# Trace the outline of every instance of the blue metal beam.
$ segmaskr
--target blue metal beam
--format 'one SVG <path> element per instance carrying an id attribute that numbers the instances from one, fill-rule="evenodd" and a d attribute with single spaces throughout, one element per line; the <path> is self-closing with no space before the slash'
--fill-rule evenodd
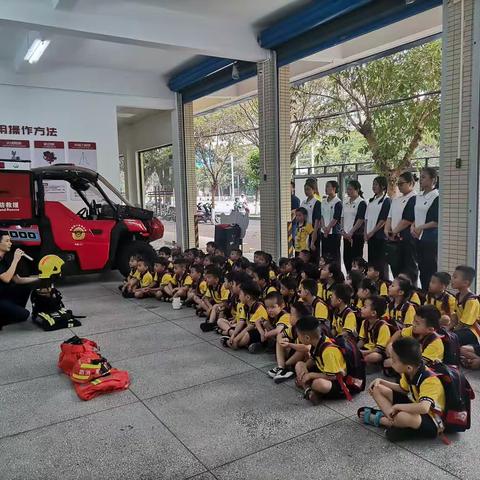
<path id="1" fill-rule="evenodd" d="M 273 49 L 279 45 L 311 29 L 355 10 L 374 1 L 372 0 L 315 0 L 311 5 L 267 28 L 260 33 L 259 38 L 259 44 L 264 48 Z"/>
<path id="2" fill-rule="evenodd" d="M 362 35 L 389 25 L 441 5 L 443 0 L 419 0 L 410 4 L 406 4 L 405 0 L 378 0 L 325 24 L 320 25 L 281 45 L 276 48 L 278 65 L 283 66 Z"/>
<path id="3" fill-rule="evenodd" d="M 181 72 L 171 78 L 168 83 L 169 88 L 173 91 L 178 92 L 190 85 L 191 85 L 201 80 L 215 72 L 232 64 L 235 60 L 216 57 L 208 57 L 196 65 Z"/>

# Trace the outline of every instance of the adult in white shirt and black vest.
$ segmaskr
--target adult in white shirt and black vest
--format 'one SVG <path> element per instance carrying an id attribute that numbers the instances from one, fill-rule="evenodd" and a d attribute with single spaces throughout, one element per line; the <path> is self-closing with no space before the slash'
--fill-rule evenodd
<path id="1" fill-rule="evenodd" d="M 405 172 L 400 175 L 397 184 L 401 194 L 392 199 L 389 214 L 384 229 L 387 239 L 387 244 L 386 257 L 392 271 L 394 277 L 401 273 L 406 273 L 415 286 L 418 278 L 418 272 L 416 248 L 415 242 L 410 232 L 410 228 L 414 221 L 414 212 L 416 192 L 414 190 L 415 183 L 417 179 L 411 172 Z"/>
<path id="2" fill-rule="evenodd" d="M 330 261 L 340 262 L 341 231 L 341 221 L 343 206 L 341 201 L 337 194 L 338 193 L 339 185 L 337 181 L 331 180 L 326 183 L 325 190 L 326 196 L 321 204 L 321 210 L 322 214 L 321 223 L 321 237 L 322 255 L 328 264 Z"/>
<path id="3" fill-rule="evenodd" d="M 387 195 L 388 183 L 387 178 L 383 176 L 374 178 L 372 188 L 374 195 L 368 202 L 366 213 L 365 240 L 368 245 L 368 261 L 374 263 L 383 273 L 383 278 L 388 279 L 388 266 L 385 259 L 386 245 L 386 236 L 384 230 L 384 226 L 388 217 L 391 201 Z"/>
<path id="4" fill-rule="evenodd" d="M 343 243 L 344 249 L 343 253 L 344 265 L 348 273 L 351 269 L 353 260 L 357 257 L 363 257 L 364 239 L 364 224 L 367 205 L 363 198 L 363 194 L 360 183 L 356 180 L 350 180 L 347 185 L 347 190 L 348 200 L 344 202 L 342 216 L 343 222 L 342 229 Z"/>
<path id="5" fill-rule="evenodd" d="M 310 242 L 313 256 L 318 256 L 318 248 L 317 238 L 319 239 L 318 233 L 320 229 L 321 221 L 321 203 L 318 199 L 318 188 L 316 179 L 308 178 L 305 183 L 304 188 L 304 192 L 307 198 L 301 202 L 301 206 L 307 210 L 307 223 L 311 224 L 314 230 L 313 231 Z"/>
<path id="6" fill-rule="evenodd" d="M 420 182 L 421 193 L 416 196 L 415 207 L 414 211 L 415 215 L 415 220 L 411 227 L 411 232 L 412 236 L 416 241 L 421 286 L 424 291 L 427 291 L 431 277 L 437 270 L 438 238 L 439 193 L 437 187 L 437 182 L 438 178 L 436 170 L 430 167 L 427 167 L 421 170 Z"/>

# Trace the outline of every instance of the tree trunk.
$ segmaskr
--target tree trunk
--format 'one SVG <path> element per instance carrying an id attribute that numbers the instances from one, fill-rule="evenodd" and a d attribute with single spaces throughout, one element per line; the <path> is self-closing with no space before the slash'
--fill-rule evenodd
<path id="1" fill-rule="evenodd" d="M 211 185 L 211 199 L 212 209 L 216 208 L 215 207 L 215 198 L 217 194 L 218 190 L 218 182 L 214 181 Z"/>
<path id="2" fill-rule="evenodd" d="M 398 178 L 401 172 L 397 169 L 393 169 L 388 172 L 387 178 L 388 182 L 388 188 L 387 192 L 389 197 L 391 198 L 395 198 L 398 194 L 398 189 L 397 184 Z"/>

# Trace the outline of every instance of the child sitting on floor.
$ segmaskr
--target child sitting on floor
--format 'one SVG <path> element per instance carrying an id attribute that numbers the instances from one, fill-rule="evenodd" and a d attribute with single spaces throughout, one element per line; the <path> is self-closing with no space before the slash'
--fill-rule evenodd
<path id="1" fill-rule="evenodd" d="M 215 265 L 211 265 L 205 269 L 205 278 L 207 286 L 207 290 L 202 300 L 200 307 L 205 313 L 208 320 L 200 324 L 201 330 L 205 332 L 212 331 L 216 328 L 216 323 L 225 303 L 229 297 L 229 292 L 223 284 L 223 277 L 221 269 Z"/>
<path id="2" fill-rule="evenodd" d="M 401 330 L 394 333 L 386 350 L 388 357 L 384 362 L 384 368 L 392 368 L 391 350 L 393 342 L 402 337 L 413 337 L 417 339 L 421 346 L 423 359 L 426 363 L 438 361 L 443 361 L 444 357 L 444 344 L 438 332 L 440 328 L 440 312 L 432 305 L 425 305 L 418 308 L 415 317 L 414 321 L 412 326 L 406 327 Z"/>
<path id="3" fill-rule="evenodd" d="M 373 381 L 369 388 L 369 392 L 376 402 L 380 409 L 364 407 L 358 410 L 358 416 L 367 424 L 387 428 L 386 433 L 387 440 L 396 441 L 411 438 L 435 438 L 443 431 L 442 414 L 445 409 L 446 403 L 445 391 L 440 379 L 423 364 L 421 348 L 419 342 L 411 337 L 402 337 L 392 344 L 392 367 L 401 376 L 399 384 L 378 378 Z"/>
<path id="4" fill-rule="evenodd" d="M 452 287 L 458 291 L 456 298 L 457 303 L 456 310 L 452 323 L 452 326 L 458 337 L 461 347 L 462 364 L 467 368 L 472 368 L 476 369 L 480 368 L 480 326 L 478 321 L 480 314 L 480 302 L 470 288 L 475 278 L 475 270 L 471 267 L 462 265 L 456 267 L 452 277 Z"/>
<path id="5" fill-rule="evenodd" d="M 130 291 L 130 296 L 134 296 L 136 298 L 142 298 L 145 292 L 149 290 L 154 284 L 152 275 L 149 270 L 150 270 L 150 266 L 145 259 L 138 259 L 137 264 L 137 272 L 139 272 L 139 277 L 132 285 Z"/>
<path id="6" fill-rule="evenodd" d="M 312 279 L 305 279 L 300 283 L 299 290 L 299 299 L 312 307 L 313 316 L 319 320 L 323 323 L 324 328 L 329 328 L 329 312 L 327 304 L 323 300 L 316 296 L 317 288 L 317 282 Z"/>
<path id="7" fill-rule="evenodd" d="M 265 339 L 261 334 L 257 328 L 258 325 L 268 320 L 268 315 L 264 306 L 259 300 L 261 292 L 256 284 L 252 280 L 241 285 L 239 297 L 240 302 L 244 305 L 245 311 L 245 328 L 240 331 L 237 335 L 232 336 L 228 344 L 231 348 L 236 349 L 244 347 L 248 347 L 253 344 L 259 343 L 263 343 Z"/>
<path id="8" fill-rule="evenodd" d="M 169 283 L 164 288 L 164 296 L 172 298 L 177 298 L 185 299 L 191 286 L 193 282 L 192 279 L 187 270 L 188 263 L 186 259 L 181 257 L 177 257 L 174 262 L 174 274 L 171 278 Z"/>
<path id="9" fill-rule="evenodd" d="M 374 282 L 377 288 L 379 295 L 388 298 L 389 293 L 388 292 L 389 283 L 383 277 L 383 267 L 377 262 L 372 261 L 368 263 L 367 277 Z"/>
<path id="10" fill-rule="evenodd" d="M 294 377 L 295 376 L 294 369 L 297 362 L 306 360 L 310 349 L 309 345 L 304 345 L 298 342 L 298 337 L 296 329 L 296 325 L 299 319 L 312 314 L 312 307 L 302 302 L 297 302 L 291 305 L 290 316 L 290 325 L 286 328 L 277 336 L 276 347 L 276 354 L 277 366 L 268 371 L 268 375 L 277 383 L 280 383 Z"/>
<path id="11" fill-rule="evenodd" d="M 339 264 L 335 262 L 331 262 L 326 265 L 321 269 L 320 274 L 320 281 L 318 284 L 318 290 L 317 294 L 323 301 L 329 305 L 334 286 L 345 282 L 345 278 L 342 272 Z"/>
<path id="12" fill-rule="evenodd" d="M 356 337 L 357 333 L 357 319 L 353 310 L 350 306 L 353 293 L 352 288 L 346 284 L 336 284 L 333 289 L 330 301 L 333 312 L 331 331 L 332 336 L 351 334 Z"/>
<path id="13" fill-rule="evenodd" d="M 137 272 L 137 261 L 138 259 L 136 255 L 132 255 L 129 259 L 129 271 L 128 275 L 124 279 L 123 284 L 118 287 L 121 292 L 123 293 L 127 288 L 128 284 L 131 284 L 136 278 L 137 280 L 139 275 Z"/>
<path id="14" fill-rule="evenodd" d="M 398 328 L 401 328 L 412 325 L 415 315 L 416 310 L 414 304 L 408 301 L 413 288 L 411 282 L 405 279 L 397 277 L 389 287 L 389 296 L 391 300 L 388 306 L 388 317 L 391 323 Z"/>
<path id="15" fill-rule="evenodd" d="M 190 275 L 192 279 L 192 285 L 187 295 L 187 302 L 188 306 L 194 306 L 198 307 L 201 302 L 203 297 L 207 290 L 207 285 L 205 280 L 203 279 L 204 269 L 203 265 L 199 264 L 193 264 L 190 268 Z"/>
<path id="16" fill-rule="evenodd" d="M 304 389 L 304 398 L 316 403 L 320 398 L 337 399 L 346 397 L 337 376 L 345 377 L 347 373 L 347 364 L 340 348 L 337 347 L 330 338 L 322 334 L 319 321 L 314 316 L 307 316 L 299 319 L 296 326 L 300 343 L 310 346 L 310 354 L 311 358 L 306 361 L 300 361 L 296 363 L 295 368 L 297 383 L 300 387 Z"/>
<path id="17" fill-rule="evenodd" d="M 437 272 L 432 275 L 429 284 L 429 288 L 426 295 L 425 304 L 434 305 L 439 311 L 441 315 L 441 325 L 447 328 L 450 326 L 452 316 L 455 314 L 456 306 L 456 301 L 455 296 L 447 291 L 447 289 L 451 281 L 451 276 L 446 272 Z"/>
<path id="18" fill-rule="evenodd" d="M 361 313 L 363 320 L 360 331 L 358 345 L 362 353 L 367 364 L 381 364 L 386 356 L 385 351 L 391 336 L 391 329 L 387 322 L 381 318 L 386 308 L 386 300 L 380 296 L 374 296 L 366 299 L 363 307 Z"/>
<path id="19" fill-rule="evenodd" d="M 262 301 L 266 296 L 269 292 L 270 293 L 277 290 L 272 284 L 270 278 L 270 272 L 268 267 L 264 266 L 256 266 L 253 273 L 253 278 L 254 282 L 258 285 L 261 290 L 261 297 Z"/>
<path id="20" fill-rule="evenodd" d="M 292 304 L 298 300 L 297 291 L 297 280 L 293 277 L 285 277 L 280 283 L 280 293 L 282 294 L 284 301 L 286 310 L 289 311 Z"/>
<path id="21" fill-rule="evenodd" d="M 239 298 L 241 285 L 249 280 L 248 275 L 243 272 L 233 272 L 227 275 L 228 288 L 230 289 L 229 303 L 231 319 L 225 318 L 227 315 L 221 315 L 217 322 L 217 328 L 222 335 L 221 342 L 223 346 L 228 346 L 228 342 L 231 337 L 235 336 L 244 328 L 246 318 L 244 305 L 241 303 Z"/>
<path id="22" fill-rule="evenodd" d="M 355 307 L 360 310 L 364 305 L 366 299 L 374 295 L 378 295 L 378 291 L 376 285 L 372 280 L 366 278 L 361 281 L 356 293 L 356 300 Z"/>

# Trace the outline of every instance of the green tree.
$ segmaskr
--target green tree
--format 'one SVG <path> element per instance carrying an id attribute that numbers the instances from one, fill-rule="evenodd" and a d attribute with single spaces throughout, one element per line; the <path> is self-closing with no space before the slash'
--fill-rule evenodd
<path id="1" fill-rule="evenodd" d="M 425 136 L 438 139 L 439 133 L 440 104 L 441 52 L 440 40 L 397 53 L 381 59 L 345 70 L 329 77 L 328 94 L 336 108 L 344 112 L 347 120 L 365 139 L 376 169 L 379 173 L 388 177 L 391 191 L 395 189 L 396 181 L 400 173 L 411 166 L 416 151 Z"/>
<path id="2" fill-rule="evenodd" d="M 253 192 L 255 196 L 255 201 L 258 202 L 258 194 L 260 182 L 260 157 L 258 148 L 254 148 L 249 154 L 247 158 L 246 164 L 246 168 L 247 180 L 246 185 L 249 191 Z"/>

